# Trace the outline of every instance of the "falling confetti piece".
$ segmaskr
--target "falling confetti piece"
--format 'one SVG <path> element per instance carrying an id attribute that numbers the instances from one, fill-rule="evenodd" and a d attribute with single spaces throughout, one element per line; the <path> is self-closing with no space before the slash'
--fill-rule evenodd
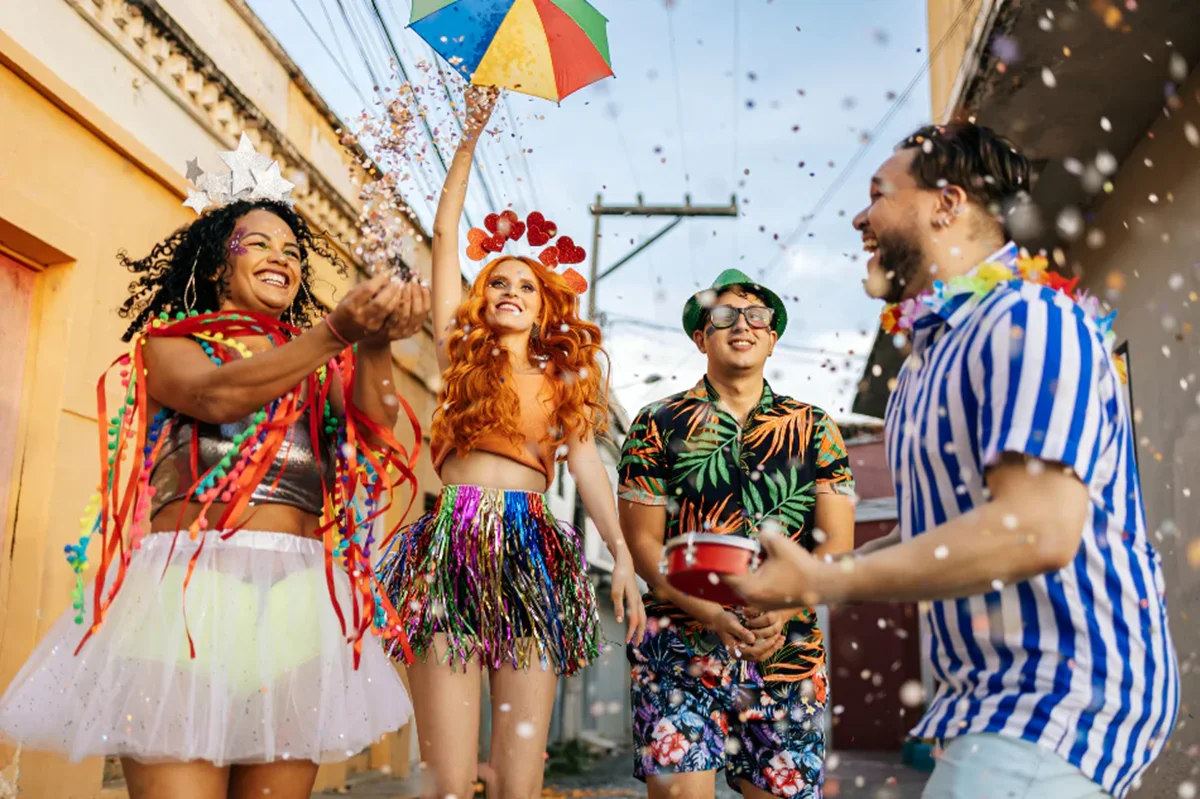
<path id="1" fill-rule="evenodd" d="M 1055 88 L 1057 84 L 1056 79 L 1052 71 L 1048 68 L 1044 67 L 1041 72 L 1042 82 L 1049 88 Z"/>
<path id="2" fill-rule="evenodd" d="M 1188 544 L 1187 551 L 1187 556 L 1189 564 L 1194 570 L 1200 570 L 1200 539 L 1195 539 Z"/>

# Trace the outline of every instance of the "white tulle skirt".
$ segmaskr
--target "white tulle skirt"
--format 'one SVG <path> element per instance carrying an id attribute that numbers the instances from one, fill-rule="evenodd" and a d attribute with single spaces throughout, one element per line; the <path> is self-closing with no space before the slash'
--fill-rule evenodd
<path id="1" fill-rule="evenodd" d="M 35 650 L 0 701 L 0 736 L 31 749 L 62 752 L 73 761 L 96 755 L 128 756 L 143 762 L 204 760 L 220 765 L 293 759 L 319 762 L 344 760 L 407 722 L 412 706 L 400 678 L 375 637 L 364 637 L 359 669 L 354 669 L 352 647 L 343 634 L 329 596 L 321 541 L 283 533 L 240 531 L 225 541 L 209 530 L 184 596 L 183 585 L 188 565 L 200 542 L 172 534 L 149 534 L 131 560 L 124 584 L 99 627 L 77 656 L 74 652 L 91 622 L 90 600 L 81 626 L 69 609 Z M 350 585 L 344 573 L 334 570 L 338 598 L 349 623 Z M 196 657 L 190 656 L 186 630 L 190 630 Z"/>

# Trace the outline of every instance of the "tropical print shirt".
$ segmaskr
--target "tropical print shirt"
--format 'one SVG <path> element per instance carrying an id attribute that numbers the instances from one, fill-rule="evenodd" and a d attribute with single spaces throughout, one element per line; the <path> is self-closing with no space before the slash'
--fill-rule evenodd
<path id="1" fill-rule="evenodd" d="M 761 399 L 744 426 L 724 407 L 713 385 L 705 377 L 693 388 L 643 408 L 630 426 L 619 466 L 619 497 L 635 503 L 667 507 L 666 540 L 692 531 L 755 537 L 769 523 L 811 551 L 816 548 L 814 521 L 817 496 L 822 493 L 854 495 L 854 483 L 845 446 L 836 423 L 821 409 L 775 393 L 765 382 Z M 794 620 L 789 628 L 789 644 L 770 660 L 796 658 L 792 643 L 808 650 L 803 658 L 815 666 L 823 665 L 824 655 L 814 613 L 809 609 Z M 645 598 L 648 614 L 657 618 L 668 617 L 698 645 L 704 629 L 674 604 L 658 600 L 650 592 Z"/>

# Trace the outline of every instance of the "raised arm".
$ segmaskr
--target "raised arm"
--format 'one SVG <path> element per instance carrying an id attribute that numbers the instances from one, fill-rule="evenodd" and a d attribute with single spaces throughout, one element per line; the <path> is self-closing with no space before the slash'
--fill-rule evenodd
<path id="1" fill-rule="evenodd" d="M 397 300 L 399 290 L 385 274 L 353 287 L 330 316 L 333 326 L 320 324 L 285 344 L 247 360 L 236 360 L 218 367 L 212 363 L 194 341 L 181 338 L 151 338 L 146 347 L 147 391 L 155 401 L 178 412 L 209 423 L 228 423 L 242 418 L 296 387 L 305 378 L 319 367 L 327 363 L 346 346 L 333 331 L 353 342 L 384 328 Z"/>
<path id="2" fill-rule="evenodd" d="M 478 139 L 489 119 L 499 94 L 498 90 L 486 87 L 468 86 L 465 94 L 467 110 L 462 137 L 448 172 L 439 201 L 434 223 L 432 249 L 432 318 L 439 368 L 443 370 L 448 366 L 447 340 L 457 311 L 462 301 L 462 275 L 459 257 L 459 225 L 462 217 L 473 158 Z"/>

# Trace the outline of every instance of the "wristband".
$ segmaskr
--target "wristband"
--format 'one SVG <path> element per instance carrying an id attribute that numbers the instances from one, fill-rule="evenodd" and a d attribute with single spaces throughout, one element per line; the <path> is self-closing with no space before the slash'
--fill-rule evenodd
<path id="1" fill-rule="evenodd" d="M 353 346 L 351 342 L 341 335 L 332 324 L 331 321 L 330 316 L 327 315 L 323 320 L 329 330 L 336 339 L 346 347 L 350 347 Z"/>

